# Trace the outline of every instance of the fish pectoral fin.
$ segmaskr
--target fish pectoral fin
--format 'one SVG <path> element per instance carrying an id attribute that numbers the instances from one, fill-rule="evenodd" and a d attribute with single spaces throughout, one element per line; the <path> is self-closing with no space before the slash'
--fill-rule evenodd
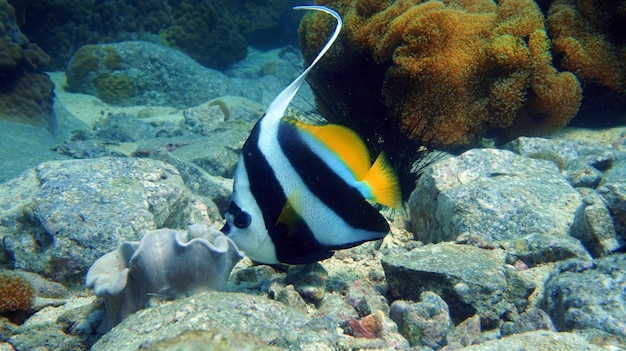
<path id="1" fill-rule="evenodd" d="M 401 192 L 398 177 L 396 173 L 383 152 L 381 152 L 363 180 L 363 182 L 367 183 L 371 190 L 371 200 L 386 206 L 398 209 L 402 208 Z"/>
<path id="2" fill-rule="evenodd" d="M 290 194 L 281 211 L 277 220 L 275 224 L 276 227 L 283 226 L 286 228 L 286 236 L 289 237 L 295 235 L 297 232 L 298 227 L 302 219 L 297 209 L 299 208 L 299 197 L 300 191 L 296 190 Z"/>

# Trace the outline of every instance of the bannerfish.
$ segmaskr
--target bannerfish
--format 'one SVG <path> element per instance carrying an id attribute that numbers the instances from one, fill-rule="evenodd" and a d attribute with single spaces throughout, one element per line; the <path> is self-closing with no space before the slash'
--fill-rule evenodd
<path id="1" fill-rule="evenodd" d="M 252 261 L 269 264 L 283 263 L 294 264 L 311 263 L 331 257 L 335 250 L 352 247 L 367 241 L 383 238 L 390 230 L 387 221 L 367 200 L 391 207 L 401 208 L 401 194 L 397 176 L 384 154 L 380 154 L 372 165 L 368 149 L 360 137 L 349 128 L 334 124 L 312 125 L 284 117 L 285 111 L 309 72 L 329 49 L 340 33 L 342 21 L 338 13 L 324 6 L 295 6 L 296 9 L 322 11 L 336 18 L 337 24 L 331 37 L 311 64 L 288 86 L 276 97 L 253 128 L 243 147 L 235 172 L 232 198 L 225 217 L 227 222 L 222 229 Z"/>

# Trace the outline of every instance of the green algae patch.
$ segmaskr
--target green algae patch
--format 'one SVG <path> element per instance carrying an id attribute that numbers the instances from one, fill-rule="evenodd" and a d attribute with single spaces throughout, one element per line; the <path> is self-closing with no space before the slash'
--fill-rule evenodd
<path id="1" fill-rule="evenodd" d="M 134 96 L 136 89 L 135 85 L 127 75 L 119 73 L 102 73 L 95 78 L 94 81 L 98 97 L 108 103 L 119 105 L 128 105 L 130 102 L 130 98 Z"/>

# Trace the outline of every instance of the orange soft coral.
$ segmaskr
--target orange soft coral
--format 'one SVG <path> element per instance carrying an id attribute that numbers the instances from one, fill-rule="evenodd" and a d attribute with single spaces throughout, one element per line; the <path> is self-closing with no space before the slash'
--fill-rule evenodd
<path id="1" fill-rule="evenodd" d="M 5 312 L 25 310 L 30 309 L 34 296 L 34 290 L 28 281 L 21 276 L 11 271 L 0 271 L 0 314 Z"/>
<path id="2" fill-rule="evenodd" d="M 547 18 L 548 31 L 553 38 L 553 49 L 556 56 L 560 58 L 559 63 L 563 68 L 574 72 L 584 82 L 593 83 L 623 94 L 626 93 L 626 46 L 624 42 L 623 28 L 626 23 L 626 1 L 568 0 L 556 0 L 551 4 Z M 621 39 L 617 39 L 617 32 L 621 32 Z"/>
<path id="3" fill-rule="evenodd" d="M 382 116 L 366 117 L 363 110 L 350 111 L 359 115 L 341 120 L 373 140 L 382 140 L 383 144 L 398 137 L 437 147 L 469 144 L 488 132 L 503 141 L 519 135 L 543 133 L 562 127 L 575 115 L 582 97 L 582 89 L 575 76 L 568 72 L 558 72 L 551 64 L 550 43 L 545 31 L 543 15 L 533 0 L 501 0 L 497 4 L 490 0 L 445 0 L 441 1 L 401 0 L 339 0 L 323 2 L 343 13 L 346 29 L 337 49 L 330 52 L 327 65 L 313 73 L 312 81 L 317 94 L 327 86 L 335 84 L 339 87 L 332 95 L 343 105 L 372 106 L 371 102 L 356 102 L 353 90 L 339 80 L 352 79 L 351 85 L 361 90 L 369 89 L 369 93 L 356 93 L 370 99 L 378 95 L 385 108 L 374 109 L 374 113 L 384 112 Z M 301 27 L 301 42 L 306 57 L 310 59 L 316 54 L 322 40 L 314 37 L 321 31 L 312 24 L 323 14 L 307 16 Z M 388 119 L 397 125 L 386 133 L 378 131 L 367 133 L 367 127 L 358 127 L 361 122 L 376 128 L 381 124 L 372 122 L 372 118 Z M 346 63 L 344 72 L 339 71 L 342 58 Z M 346 72 L 359 69 L 364 71 L 357 73 Z"/>

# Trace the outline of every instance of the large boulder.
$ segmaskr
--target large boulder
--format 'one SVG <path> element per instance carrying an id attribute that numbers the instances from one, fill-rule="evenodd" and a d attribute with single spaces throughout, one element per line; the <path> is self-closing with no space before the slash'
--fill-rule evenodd
<path id="1" fill-rule="evenodd" d="M 105 158 L 96 159 L 57 161 L 46 162 L 14 179 L 0 185 L 0 198 L 5 199 L 0 205 L 0 236 L 2 244 L 0 257 L 2 264 L 46 275 L 58 281 L 82 282 L 87 269 L 96 259 L 113 250 L 124 241 L 139 241 L 145 231 L 164 227 L 184 228 L 189 224 L 212 220 L 208 217 L 207 206 L 188 190 L 177 170 L 171 165 L 152 159 L 118 158 Z"/>
<path id="2" fill-rule="evenodd" d="M 229 88 L 227 77 L 220 72 L 206 68 L 178 50 L 144 41 L 128 41 L 117 43 L 82 46 L 74 55 L 67 66 L 66 73 L 68 86 L 71 91 L 94 95 L 106 102 L 119 105 L 165 105 L 180 108 L 185 108 L 197 105 L 216 97 L 227 95 Z"/>
<path id="3" fill-rule="evenodd" d="M 503 258 L 496 252 L 471 246 L 448 243 L 441 243 L 417 248 L 410 251 L 383 256 L 382 263 L 388 284 L 393 295 L 405 299 L 417 301 L 425 291 L 436 292 L 449 305 L 451 318 L 458 323 L 477 313 L 486 324 L 494 323 L 506 313 L 523 311 L 527 303 L 527 298 L 534 288 L 533 284 L 525 281 L 512 269 L 505 266 Z"/>
<path id="4" fill-rule="evenodd" d="M 569 235 L 575 212 L 582 202 L 582 197 L 567 181 L 560 173 L 558 167 L 552 162 L 523 157 L 504 150 L 486 149 L 473 149 L 457 157 L 448 158 L 433 165 L 421 176 L 409 200 L 410 214 L 415 238 L 426 243 L 432 243 L 455 240 L 462 235 L 474 242 L 493 243 L 510 241 L 531 234 L 546 234 L 558 236 Z"/>

